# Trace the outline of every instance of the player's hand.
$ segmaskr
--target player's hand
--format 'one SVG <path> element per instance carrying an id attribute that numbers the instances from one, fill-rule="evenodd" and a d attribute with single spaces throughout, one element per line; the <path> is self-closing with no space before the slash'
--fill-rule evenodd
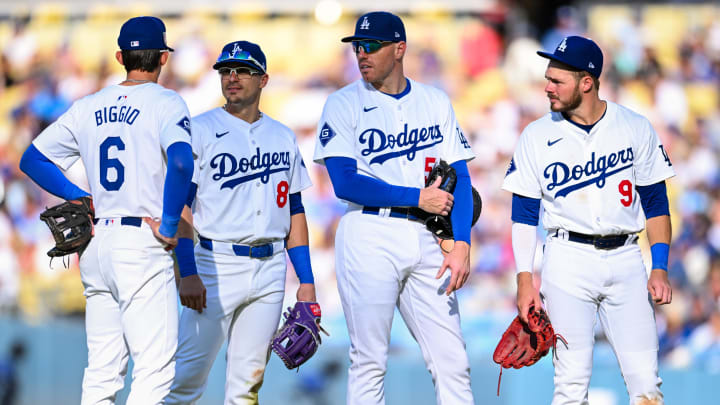
<path id="1" fill-rule="evenodd" d="M 179 292 L 181 303 L 184 306 L 202 313 L 203 308 L 207 308 L 206 297 L 206 289 L 201 279 L 197 274 L 193 274 L 180 279 L 179 286 Z"/>
<path id="2" fill-rule="evenodd" d="M 438 188 L 442 181 L 442 177 L 438 177 L 434 183 L 425 188 L 421 189 L 418 203 L 418 207 L 424 211 L 433 214 L 444 216 L 448 215 L 452 209 L 454 196 L 453 195 Z"/>
<path id="3" fill-rule="evenodd" d="M 154 235 L 157 240 L 162 244 L 166 251 L 169 251 L 173 249 L 177 246 L 178 240 L 176 236 L 169 238 L 164 236 L 160 234 L 159 229 L 161 222 L 148 217 L 143 217 L 144 222 L 148 224 L 151 228 Z"/>
<path id="4" fill-rule="evenodd" d="M 668 304 L 672 301 L 672 289 L 667 275 L 667 271 L 660 269 L 653 269 L 648 280 L 647 288 L 654 302 L 659 305 Z"/>
<path id="5" fill-rule="evenodd" d="M 315 287 L 315 285 L 311 283 L 301 283 L 297 291 L 296 295 L 297 301 L 312 302 L 317 302 Z"/>
<path id="6" fill-rule="evenodd" d="M 517 274 L 517 301 L 518 313 L 523 322 L 528 323 L 528 315 L 531 308 L 538 309 L 542 308 L 542 305 L 539 294 L 533 283 L 532 272 L 521 272 Z"/>
<path id="7" fill-rule="evenodd" d="M 440 279 L 448 268 L 451 273 L 450 281 L 445 291 L 448 296 L 454 291 L 460 289 L 466 282 L 470 274 L 470 266 L 469 257 L 470 245 L 463 241 L 456 241 L 451 251 L 445 257 L 441 267 L 435 278 Z"/>

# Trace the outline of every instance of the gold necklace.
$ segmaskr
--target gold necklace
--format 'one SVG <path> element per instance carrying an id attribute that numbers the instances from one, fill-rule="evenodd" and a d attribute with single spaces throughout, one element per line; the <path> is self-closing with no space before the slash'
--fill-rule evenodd
<path id="1" fill-rule="evenodd" d="M 144 83 L 152 82 L 152 80 L 143 80 L 131 79 L 127 79 L 123 81 L 123 83 L 126 82 L 141 84 Z"/>

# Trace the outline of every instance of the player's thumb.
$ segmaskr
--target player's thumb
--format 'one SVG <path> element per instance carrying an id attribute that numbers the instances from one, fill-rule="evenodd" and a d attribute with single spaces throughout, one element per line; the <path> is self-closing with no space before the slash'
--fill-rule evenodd
<path id="1" fill-rule="evenodd" d="M 442 182 L 442 177 L 437 177 L 434 182 L 429 186 L 432 188 L 439 188 Z"/>

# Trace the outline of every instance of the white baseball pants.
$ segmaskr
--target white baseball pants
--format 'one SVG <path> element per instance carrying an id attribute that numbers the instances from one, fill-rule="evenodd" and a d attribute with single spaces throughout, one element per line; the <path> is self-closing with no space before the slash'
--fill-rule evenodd
<path id="1" fill-rule="evenodd" d="M 658 339 L 653 309 L 647 289 L 647 275 L 638 244 L 631 244 L 610 250 L 600 250 L 591 245 L 564 240 L 550 235 L 544 249 L 541 290 L 547 311 L 556 333 L 561 334 L 568 342 L 567 348 L 558 340 L 557 355 L 553 357 L 555 369 L 555 389 L 552 405 L 588 405 L 588 388 L 591 375 L 596 314 L 602 324 L 605 334 L 615 353 L 629 394 L 631 404 L 638 402 L 643 395 L 657 399 L 662 405 L 662 394 L 659 388 L 662 382 L 658 375 Z"/>
<path id="2" fill-rule="evenodd" d="M 380 215 L 364 214 L 359 211 L 349 211 L 341 220 L 335 237 L 337 282 L 351 341 L 347 399 L 347 405 L 385 404 L 384 387 L 391 327 L 396 306 L 412 335 L 419 344 L 428 370 L 431 374 L 435 388 L 437 403 L 441 405 L 474 405 L 470 384 L 469 363 L 461 331 L 458 303 L 454 293 L 447 297 L 444 292 L 449 278 L 449 272 L 440 280 L 434 279 L 444 259 L 432 234 L 420 223 L 403 219 L 387 217 L 387 210 L 381 210 Z"/>
<path id="3" fill-rule="evenodd" d="M 201 314 L 194 310 L 183 308 L 179 328 L 179 342 L 177 356 L 176 377 L 166 404 L 193 404 L 200 398 L 206 387 L 209 372 L 224 341 L 228 339 L 226 374 L 225 405 L 249 405 L 258 403 L 258 392 L 263 382 L 265 368 L 269 359 L 271 339 L 278 328 L 284 295 L 286 268 L 286 258 L 282 248 L 266 260 L 237 256 L 229 252 L 218 252 L 219 243 L 213 242 L 214 252 L 197 245 L 194 249 L 198 271 L 207 291 L 207 306 Z"/>
<path id="4" fill-rule="evenodd" d="M 127 405 L 147 405 L 164 404 L 163 399 L 169 391 L 174 376 L 178 326 L 177 297 L 172 258 L 155 238 L 149 226 L 144 223 L 139 227 L 121 224 L 119 219 L 109 220 L 100 219 L 94 230 L 95 234 L 80 260 L 81 278 L 85 288 L 84 294 L 87 298 L 86 315 L 86 326 L 88 353 L 88 364 L 84 374 L 81 405 L 103 405 L 114 404 L 116 393 L 124 386 L 129 354 L 134 360 L 133 378 L 130 393 L 127 401 Z"/>

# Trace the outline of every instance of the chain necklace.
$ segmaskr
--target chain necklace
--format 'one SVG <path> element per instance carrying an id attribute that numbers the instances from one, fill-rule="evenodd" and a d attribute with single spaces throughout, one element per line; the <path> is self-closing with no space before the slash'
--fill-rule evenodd
<path id="1" fill-rule="evenodd" d="M 127 79 L 123 81 L 123 83 L 125 82 L 141 84 L 144 83 L 152 82 L 152 80 L 143 80 L 131 79 Z"/>

